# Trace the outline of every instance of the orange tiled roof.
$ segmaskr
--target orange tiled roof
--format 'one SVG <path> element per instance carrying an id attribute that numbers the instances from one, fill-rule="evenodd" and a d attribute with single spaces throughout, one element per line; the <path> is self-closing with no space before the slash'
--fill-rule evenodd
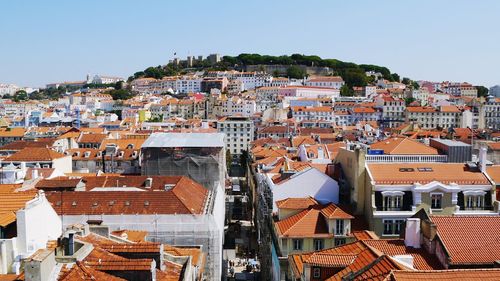
<path id="1" fill-rule="evenodd" d="M 0 137 L 23 137 L 26 131 L 24 128 L 0 128 Z"/>
<path id="2" fill-rule="evenodd" d="M 487 178 L 483 173 L 469 170 L 465 164 L 457 163 L 369 163 L 367 166 L 374 181 L 378 184 L 409 184 L 411 185 L 415 183 L 425 184 L 436 181 L 446 184 L 454 183 L 472 185 L 487 185 L 491 184 Z M 423 168 L 431 169 L 431 171 L 422 171 Z M 408 169 L 413 169 L 412 171 L 408 171 Z"/>
<path id="3" fill-rule="evenodd" d="M 2 212 L 4 213 L 0 213 L 0 227 L 5 227 L 10 224 L 16 221 L 16 214 L 13 212 Z"/>
<path id="4" fill-rule="evenodd" d="M 37 193 L 32 191 L 24 191 L 22 192 L 4 193 L 0 193 L 0 213 L 9 212 L 15 212 L 25 207 L 25 203 L 33 199 L 37 196 Z"/>
<path id="5" fill-rule="evenodd" d="M 427 271 L 399 270 L 393 271 L 387 279 L 387 281 L 496 281 L 500 280 L 500 269 L 496 268 L 494 269 L 459 269 L 449 270 Z"/>
<path id="6" fill-rule="evenodd" d="M 500 142 L 491 142 L 486 144 L 488 145 L 488 146 L 491 150 L 496 151 L 500 151 Z"/>
<path id="7" fill-rule="evenodd" d="M 282 200 L 276 201 L 276 204 L 279 209 L 307 209 L 309 206 L 318 204 L 318 203 L 314 198 L 309 196 L 310 197 L 302 198 L 287 198 Z"/>
<path id="8" fill-rule="evenodd" d="M 50 161 L 61 158 L 67 156 L 63 154 L 55 151 L 49 148 L 43 147 L 27 147 L 13 154 L 5 159 L 4 161 L 8 162 L 12 161 L 16 162 L 23 161 L 31 162 L 32 161 Z"/>
<path id="9" fill-rule="evenodd" d="M 378 250 L 387 255 L 393 256 L 398 255 L 411 255 L 414 259 L 413 265 L 416 269 L 421 270 L 428 270 L 441 269 L 443 268 L 439 261 L 434 255 L 428 254 L 426 250 L 422 248 L 418 249 L 410 247 L 406 247 L 403 239 L 371 239 L 367 240 L 363 240 L 363 243 Z"/>
<path id="10" fill-rule="evenodd" d="M 326 280 L 339 280 L 338 277 L 340 275 L 344 278 L 355 281 L 363 281 L 367 280 L 376 281 L 383 281 L 390 274 L 392 270 L 409 269 L 394 260 L 390 257 L 386 255 L 381 256 L 367 266 L 356 271 L 352 271 L 345 275 L 337 274 L 333 277 Z"/>
<path id="11" fill-rule="evenodd" d="M 98 280 L 123 281 L 126 279 L 119 278 L 109 274 L 97 270 L 87 265 L 82 262 L 77 261 L 71 268 L 63 268 L 60 273 L 57 280 L 60 281 L 65 281 Z"/>
<path id="12" fill-rule="evenodd" d="M 487 167 L 486 171 L 489 177 L 494 181 L 496 185 L 500 185 L 500 165 L 496 165 L 488 167 Z M 499 193 L 498 195 L 500 195 Z"/>
<path id="13" fill-rule="evenodd" d="M 500 216 L 430 216 L 431 220 L 437 227 L 437 232 L 441 240 L 448 251 L 450 260 L 449 263 L 453 265 L 468 264 L 486 264 L 491 265 L 496 261 L 500 260 L 500 244 L 498 240 L 500 236 Z"/>
<path id="14" fill-rule="evenodd" d="M 275 223 L 278 234 L 283 237 L 331 237 L 334 235 L 329 232 L 326 219 L 332 219 L 336 218 L 347 219 L 352 219 L 353 217 L 343 211 L 332 203 L 324 205 L 316 205 L 310 206 L 306 209 L 296 214 Z"/>
<path id="15" fill-rule="evenodd" d="M 152 191 L 101 191 L 97 192 L 91 191 L 70 191 L 59 193 L 50 193 L 47 197 L 58 214 L 72 215 L 93 214 L 106 214 L 110 215 L 127 214 L 200 214 L 204 212 L 206 202 L 208 195 L 208 190 L 199 185 L 177 185 L 170 190 L 154 192 Z"/>
<path id="16" fill-rule="evenodd" d="M 384 150 L 384 154 L 399 155 L 438 155 L 438 151 L 434 148 L 426 145 L 417 141 L 407 138 L 402 138 L 394 137 L 396 138 L 391 138 L 378 142 L 374 143 L 370 145 L 370 149 Z"/>
<path id="17" fill-rule="evenodd" d="M 81 134 L 80 138 L 78 139 L 78 143 L 98 143 L 100 144 L 107 136 L 106 134 L 90 133 L 83 133 L 85 134 Z"/>
<path id="18" fill-rule="evenodd" d="M 145 239 L 148 234 L 148 232 L 147 231 L 127 230 L 116 230 L 118 231 L 113 231 L 112 234 L 119 237 L 124 238 L 130 241 L 135 242 L 142 242 L 146 241 Z"/>
<path id="19" fill-rule="evenodd" d="M 204 264 L 205 256 L 205 255 L 201 249 L 197 247 L 177 247 L 165 244 L 164 245 L 164 252 L 174 256 L 191 256 L 192 258 L 192 263 L 193 265 Z"/>

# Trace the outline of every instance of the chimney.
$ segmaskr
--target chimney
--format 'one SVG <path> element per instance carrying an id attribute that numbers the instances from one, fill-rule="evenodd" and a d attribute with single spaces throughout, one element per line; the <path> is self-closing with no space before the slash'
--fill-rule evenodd
<path id="1" fill-rule="evenodd" d="M 145 187 L 147 188 L 151 188 L 152 186 L 152 181 L 153 179 L 148 177 L 145 182 Z"/>
<path id="2" fill-rule="evenodd" d="M 485 147 L 481 147 L 479 151 L 479 167 L 481 172 L 486 172 L 487 153 L 487 149 Z"/>
<path id="3" fill-rule="evenodd" d="M 418 248 L 420 248 L 420 230 L 421 232 L 420 223 L 420 219 L 418 218 L 409 218 L 406 220 L 405 237 L 404 242 L 407 247 Z"/>
<path id="4" fill-rule="evenodd" d="M 69 233 L 68 236 L 68 250 L 67 254 L 68 256 L 72 256 L 74 253 L 74 233 Z"/>
<path id="5" fill-rule="evenodd" d="M 36 169 L 32 169 L 31 179 L 34 180 L 38 178 L 39 174 L 38 175 L 38 170 Z"/>
<path id="6" fill-rule="evenodd" d="M 317 158 L 320 159 L 325 159 L 325 157 L 324 152 L 322 147 L 320 146 L 317 151 L 318 151 L 318 155 Z"/>

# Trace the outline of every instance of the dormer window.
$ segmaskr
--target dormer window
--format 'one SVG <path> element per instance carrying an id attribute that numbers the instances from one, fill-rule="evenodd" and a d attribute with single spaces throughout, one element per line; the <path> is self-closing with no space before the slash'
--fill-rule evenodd
<path id="1" fill-rule="evenodd" d="M 88 151 L 87 151 L 84 153 L 84 157 L 87 158 L 91 157 L 90 156 L 90 152 Z"/>

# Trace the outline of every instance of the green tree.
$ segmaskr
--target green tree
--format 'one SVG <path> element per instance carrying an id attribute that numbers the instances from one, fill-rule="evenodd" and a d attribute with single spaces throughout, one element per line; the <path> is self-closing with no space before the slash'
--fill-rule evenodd
<path id="1" fill-rule="evenodd" d="M 228 150 L 227 148 L 226 153 L 226 168 L 229 170 L 232 164 L 233 158 L 232 160 L 232 156 L 229 148 Z"/>
<path id="2" fill-rule="evenodd" d="M 476 86 L 477 91 L 478 93 L 478 97 L 484 97 L 488 96 L 489 90 L 489 89 L 483 86 Z"/>
<path id="3" fill-rule="evenodd" d="M 289 78 L 296 79 L 301 79 L 305 77 L 306 75 L 305 71 L 303 69 L 298 66 L 293 65 L 287 68 L 287 75 Z"/>
<path id="4" fill-rule="evenodd" d="M 413 89 L 417 90 L 421 87 L 420 86 L 416 81 L 412 81 L 412 85 Z"/>
<path id="5" fill-rule="evenodd" d="M 411 85 L 412 82 L 411 79 L 410 79 L 406 77 L 404 77 L 401 82 L 406 85 L 409 86 L 407 85 Z"/>
<path id="6" fill-rule="evenodd" d="M 397 73 L 393 73 L 391 74 L 392 78 L 392 81 L 400 82 L 400 77 Z"/>
<path id="7" fill-rule="evenodd" d="M 415 101 L 415 98 L 411 97 L 406 97 L 408 98 L 404 98 L 404 99 L 406 106 L 408 106 L 413 102 Z"/>
<path id="8" fill-rule="evenodd" d="M 349 86 L 345 85 L 343 85 L 340 90 L 340 95 L 343 96 L 354 96 L 354 91 Z"/>
<path id="9" fill-rule="evenodd" d="M 23 90 L 20 90 L 16 92 L 13 97 L 13 101 L 17 102 L 29 100 L 27 92 Z"/>
<path id="10" fill-rule="evenodd" d="M 111 95 L 114 101 L 115 100 L 125 100 L 129 99 L 133 97 L 133 95 L 129 90 L 123 89 L 119 89 L 121 90 L 111 90 L 104 93 L 106 93 Z"/>
<path id="11" fill-rule="evenodd" d="M 240 157 L 240 164 L 245 170 L 246 172 L 246 167 L 248 159 L 248 151 L 246 150 L 242 150 Z"/>

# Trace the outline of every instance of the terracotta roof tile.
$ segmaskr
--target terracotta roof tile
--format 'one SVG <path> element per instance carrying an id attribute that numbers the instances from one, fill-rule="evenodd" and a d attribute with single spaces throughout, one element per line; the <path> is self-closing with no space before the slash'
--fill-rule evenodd
<path id="1" fill-rule="evenodd" d="M 126 239 L 133 242 L 144 242 L 148 234 L 148 232 L 147 231 L 127 230 L 117 230 L 112 232 L 113 235 Z"/>
<path id="2" fill-rule="evenodd" d="M 456 265 L 465 264 L 492 264 L 496 261 L 500 260 L 500 244 L 499 240 L 500 234 L 500 216 L 431 216 L 431 220 L 437 227 L 437 232 L 441 240 L 445 246 L 450 256 L 450 264 Z"/>
<path id="3" fill-rule="evenodd" d="M 378 239 L 374 240 L 372 239 L 370 240 L 363 240 L 363 244 L 364 243 L 380 251 L 385 254 L 390 256 L 403 255 L 411 255 L 414 259 L 414 268 L 421 270 L 430 270 L 441 269 L 443 268 L 438 259 L 434 256 L 426 252 L 426 250 L 422 248 L 418 249 L 410 247 L 406 247 L 403 239 Z"/>
<path id="4" fill-rule="evenodd" d="M 282 200 L 276 201 L 276 204 L 278 208 L 283 209 L 301 209 L 299 210 L 306 209 L 312 205 L 318 204 L 318 203 L 314 198 L 309 196 L 310 197 L 302 198 L 287 198 Z"/>
<path id="5" fill-rule="evenodd" d="M 392 272 L 387 281 L 496 281 L 500 280 L 500 269 L 460 269 L 450 270 L 428 271 L 417 271 L 397 270 Z"/>
<path id="6" fill-rule="evenodd" d="M 73 264 L 71 268 L 66 268 L 59 273 L 58 281 L 80 281 L 85 280 L 83 281 L 102 280 L 118 281 L 122 281 L 126 280 L 115 276 L 99 271 L 81 262 L 76 262 L 76 264 Z"/>
<path id="7" fill-rule="evenodd" d="M 198 214 L 204 213 L 205 205 L 209 191 L 198 184 L 189 184 L 193 181 L 188 178 L 182 177 L 181 181 L 186 182 L 186 184 L 181 183 L 168 190 L 164 190 L 160 192 L 148 191 L 68 191 L 60 193 L 51 193 L 47 195 L 47 199 L 51 202 L 55 210 L 60 214 L 70 215 L 93 214 L 107 214 L 111 215 L 124 214 Z M 116 183 L 110 182 L 113 187 Z"/>
<path id="8" fill-rule="evenodd" d="M 412 185 L 415 183 L 425 184 L 436 181 L 446 184 L 454 183 L 472 185 L 487 185 L 491 184 L 487 178 L 483 173 L 469 170 L 465 164 L 457 163 L 368 163 L 367 166 L 374 181 L 378 184 L 408 184 Z M 421 170 L 426 168 L 431 170 Z"/>
<path id="9" fill-rule="evenodd" d="M 326 220 L 334 218 L 350 219 L 354 218 L 349 215 L 336 206 L 330 203 L 325 205 L 316 205 L 310 206 L 306 209 L 296 214 L 282 220 L 276 222 L 275 224 L 278 234 L 283 237 L 333 237 L 333 234 L 329 232 Z"/>
<path id="10" fill-rule="evenodd" d="M 390 138 L 370 145 L 370 149 L 374 150 L 383 150 L 384 154 L 399 155 L 438 155 L 438 151 L 434 148 L 414 140 L 406 138 Z"/>
<path id="11" fill-rule="evenodd" d="M 16 162 L 23 161 L 31 162 L 29 161 L 50 161 L 64 157 L 66 157 L 66 155 L 55 151 L 49 148 L 43 147 L 27 147 L 13 154 L 5 159 L 4 161 L 8 162 L 12 161 Z"/>

